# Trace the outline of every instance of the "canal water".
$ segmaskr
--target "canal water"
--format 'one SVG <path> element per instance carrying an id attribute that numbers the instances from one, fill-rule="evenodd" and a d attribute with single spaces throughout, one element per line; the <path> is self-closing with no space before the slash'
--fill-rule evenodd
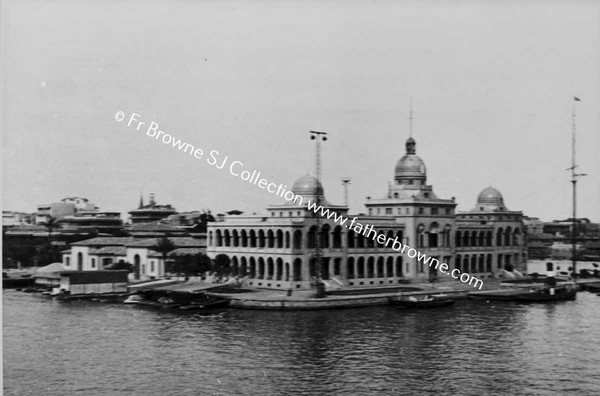
<path id="1" fill-rule="evenodd" d="M 93 302 L 60 302 L 37 295 L 8 290 L 3 292 L 4 368 L 4 395 L 375 395 L 494 395 L 600 394 L 600 297 L 587 292 L 579 293 L 576 301 L 525 305 L 507 302 L 458 301 L 453 307 L 426 311 L 402 311 L 389 306 L 331 311 L 278 312 L 268 311 L 224 310 L 217 315 L 186 315 L 120 304 L 104 304 Z"/>

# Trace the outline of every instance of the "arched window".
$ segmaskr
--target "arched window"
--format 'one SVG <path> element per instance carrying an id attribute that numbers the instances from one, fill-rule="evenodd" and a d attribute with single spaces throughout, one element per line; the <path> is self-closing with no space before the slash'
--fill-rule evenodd
<path id="1" fill-rule="evenodd" d="M 476 231 L 472 231 L 471 233 L 471 237 L 470 246 L 478 246 L 477 241 L 477 233 Z"/>
<path id="2" fill-rule="evenodd" d="M 259 230 L 258 233 L 258 247 L 260 248 L 264 248 L 266 244 L 266 240 L 264 231 L 263 230 Z"/>
<path id="3" fill-rule="evenodd" d="M 276 242 L 277 248 L 283 248 L 284 244 L 284 235 L 282 230 L 278 229 L 276 232 Z"/>
<path id="4" fill-rule="evenodd" d="M 257 247 L 257 241 L 256 234 L 254 230 L 250 230 L 249 235 L 250 248 L 251 247 Z"/>
<path id="5" fill-rule="evenodd" d="M 467 247 L 471 246 L 470 241 L 470 235 L 469 231 L 464 231 L 463 234 L 463 239 L 462 246 Z"/>
<path id="6" fill-rule="evenodd" d="M 364 259 L 363 257 L 359 257 L 358 259 L 357 266 L 357 277 L 360 278 L 364 278 L 365 276 L 365 270 Z"/>
<path id="7" fill-rule="evenodd" d="M 367 261 L 367 277 L 369 278 L 373 278 L 375 274 L 375 261 L 374 257 L 369 257 Z"/>
<path id="8" fill-rule="evenodd" d="M 248 239 L 246 230 L 242 230 L 240 234 L 241 234 L 241 246 L 244 247 L 248 247 Z"/>
<path id="9" fill-rule="evenodd" d="M 403 275 L 403 260 L 401 256 L 397 256 L 396 259 L 396 269 L 395 273 L 396 277 L 402 277 Z"/>
<path id="10" fill-rule="evenodd" d="M 492 267 L 492 255 L 490 254 L 488 254 L 486 258 L 486 272 L 493 272 Z"/>
<path id="11" fill-rule="evenodd" d="M 302 260 L 298 258 L 294 260 L 293 265 L 293 280 L 296 281 L 302 281 Z"/>
<path id="12" fill-rule="evenodd" d="M 349 257 L 347 260 L 347 279 L 354 279 L 355 277 L 355 266 L 354 259 L 353 257 Z"/>
<path id="13" fill-rule="evenodd" d="M 333 235 L 333 248 L 341 248 L 342 246 L 342 229 L 339 225 L 334 228 Z"/>
<path id="14" fill-rule="evenodd" d="M 504 245 L 506 246 L 510 246 L 512 241 L 512 229 L 511 227 L 507 227 L 504 237 Z"/>
<path id="15" fill-rule="evenodd" d="M 239 267 L 239 265 L 238 260 L 236 256 L 232 256 L 234 257 L 231 257 L 232 272 L 232 275 L 238 275 Z"/>
<path id="16" fill-rule="evenodd" d="M 355 232 L 352 230 L 348 230 L 347 234 L 346 232 L 347 238 L 347 247 L 350 248 L 354 248 L 355 246 Z"/>
<path id="17" fill-rule="evenodd" d="M 311 226 L 308 231 L 307 236 L 307 248 L 315 248 L 316 246 L 317 230 L 316 226 Z"/>
<path id="18" fill-rule="evenodd" d="M 477 271 L 477 257 L 476 255 L 472 255 L 471 258 L 471 271 L 469 272 L 476 273 Z"/>
<path id="19" fill-rule="evenodd" d="M 302 232 L 299 230 L 295 230 L 293 236 L 293 249 L 301 249 L 302 247 Z"/>
<path id="20" fill-rule="evenodd" d="M 425 237 L 424 232 L 425 234 L 425 228 L 423 224 L 419 224 L 417 228 L 417 246 L 420 247 L 425 247 Z"/>
<path id="21" fill-rule="evenodd" d="M 503 246 L 503 228 L 499 228 L 496 233 L 496 246 Z"/>
<path id="22" fill-rule="evenodd" d="M 483 255 L 479 255 L 478 260 L 478 272 L 483 273 L 485 272 L 484 264 L 485 256 Z"/>
<path id="23" fill-rule="evenodd" d="M 247 276 L 248 272 L 247 263 L 246 257 L 242 256 L 240 260 L 241 265 L 240 266 L 240 275 L 243 277 Z"/>
<path id="24" fill-rule="evenodd" d="M 214 242 L 213 239 L 213 231 L 210 231 L 208 234 L 208 246 L 214 246 L 213 243 Z"/>
<path id="25" fill-rule="evenodd" d="M 275 239 L 273 231 L 269 229 L 267 232 L 268 249 L 269 248 L 274 248 L 275 246 Z"/>
<path id="26" fill-rule="evenodd" d="M 438 247 L 439 241 L 439 226 L 437 222 L 432 222 L 429 227 L 428 242 L 428 246 L 434 248 Z"/>
<path id="27" fill-rule="evenodd" d="M 487 231 L 486 234 L 486 246 L 492 246 L 493 238 L 493 236 L 492 231 Z"/>
<path id="28" fill-rule="evenodd" d="M 386 260 L 386 277 L 388 277 L 389 278 L 394 277 L 394 268 L 393 257 L 389 256 Z"/>
<path id="29" fill-rule="evenodd" d="M 457 231 L 455 235 L 455 244 L 457 247 L 461 247 L 462 245 L 462 233 L 459 231 Z"/>
<path id="30" fill-rule="evenodd" d="M 329 236 L 330 231 L 330 227 L 328 224 L 324 224 L 321 228 L 320 237 L 320 247 L 322 248 L 326 248 L 326 249 L 330 247 L 330 234 Z"/>
<path id="31" fill-rule="evenodd" d="M 283 261 L 281 258 L 277 258 L 276 261 L 276 275 L 275 279 L 278 280 L 282 280 L 283 276 Z"/>
<path id="32" fill-rule="evenodd" d="M 478 235 L 478 246 L 485 246 L 485 233 L 484 231 L 480 231 Z"/>
<path id="33" fill-rule="evenodd" d="M 267 260 L 267 280 L 272 280 L 274 275 L 274 264 L 273 259 L 269 257 Z"/>
<path id="34" fill-rule="evenodd" d="M 291 232 L 287 231 L 285 233 L 285 248 L 288 249 L 290 248 L 290 233 Z"/>
<path id="35" fill-rule="evenodd" d="M 381 278 L 385 276 L 384 258 L 380 256 L 377 260 L 377 271 L 376 276 L 377 278 Z"/>
<path id="36" fill-rule="evenodd" d="M 462 271 L 462 257 L 461 255 L 457 255 L 455 261 L 455 268 L 459 270 L 460 271 Z"/>
<path id="37" fill-rule="evenodd" d="M 256 278 L 257 273 L 256 269 L 256 265 L 255 258 L 254 257 L 250 257 L 249 262 L 249 277 L 254 279 L 255 278 Z"/>
<path id="38" fill-rule="evenodd" d="M 77 255 L 77 265 L 78 271 L 82 271 L 83 269 L 83 256 L 81 252 L 78 252 Z"/>
<path id="39" fill-rule="evenodd" d="M 221 230 L 216 230 L 216 242 L 215 246 L 217 246 L 218 247 L 223 246 L 222 234 Z"/>
<path id="40" fill-rule="evenodd" d="M 258 279 L 264 279 L 265 275 L 265 266 L 264 259 L 261 257 L 259 257 L 258 262 Z"/>

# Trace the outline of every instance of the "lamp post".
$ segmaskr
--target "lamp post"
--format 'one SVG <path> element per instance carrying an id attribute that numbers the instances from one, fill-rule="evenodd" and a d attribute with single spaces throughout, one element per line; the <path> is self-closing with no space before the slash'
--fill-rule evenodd
<path id="1" fill-rule="evenodd" d="M 320 243 L 321 229 L 320 225 L 321 223 L 319 214 L 314 212 L 316 225 L 314 262 L 315 264 L 315 298 L 325 298 L 325 287 L 322 281 L 322 253 Z M 311 140 L 316 141 L 315 173 L 316 182 L 314 188 L 314 193 L 316 201 L 316 207 L 320 207 L 321 203 L 321 195 L 319 190 L 321 171 L 321 158 L 320 143 L 327 140 L 326 132 L 314 131 L 309 131 Z"/>

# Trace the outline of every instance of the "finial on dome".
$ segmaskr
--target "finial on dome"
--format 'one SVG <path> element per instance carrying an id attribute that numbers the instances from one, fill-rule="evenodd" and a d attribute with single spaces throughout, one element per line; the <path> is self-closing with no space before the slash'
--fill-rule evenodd
<path id="1" fill-rule="evenodd" d="M 409 137 L 409 138 L 406 142 L 406 154 L 416 154 L 416 144 L 415 140 L 411 137 Z"/>

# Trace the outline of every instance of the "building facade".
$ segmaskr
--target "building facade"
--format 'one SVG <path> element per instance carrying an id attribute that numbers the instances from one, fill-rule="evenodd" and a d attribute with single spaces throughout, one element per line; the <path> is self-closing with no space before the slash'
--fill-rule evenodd
<path id="1" fill-rule="evenodd" d="M 231 259 L 232 273 L 246 278 L 249 286 L 276 289 L 309 289 L 315 280 L 315 256 L 317 241 L 322 251 L 322 278 L 328 286 L 361 287 L 374 287 L 389 286 L 412 281 L 425 281 L 439 278 L 438 272 L 421 261 L 375 241 L 370 234 L 348 226 L 351 220 L 389 238 L 393 238 L 448 265 L 450 269 L 469 269 L 471 275 L 497 276 L 505 269 L 522 264 L 526 258 L 522 234 L 522 213 L 507 211 L 498 192 L 499 198 L 486 188 L 479 196 L 477 212 L 456 214 L 456 200 L 439 198 L 428 183 L 425 163 L 416 154 L 416 142 L 410 137 L 406 143 L 406 154 L 398 160 L 394 170 L 394 179 L 388 186 L 387 195 L 378 199 L 370 199 L 365 203 L 368 215 L 349 215 L 347 206 L 332 205 L 326 199 L 322 185 L 314 177 L 304 176 L 295 182 L 291 191 L 302 201 L 268 207 L 266 216 L 223 216 L 219 221 L 208 224 L 207 255 L 212 258 L 224 253 Z M 307 207 L 307 202 L 317 202 L 326 210 L 349 219 L 344 226 L 332 218 L 317 215 Z M 466 234 L 469 238 L 465 245 L 464 238 Z"/>

